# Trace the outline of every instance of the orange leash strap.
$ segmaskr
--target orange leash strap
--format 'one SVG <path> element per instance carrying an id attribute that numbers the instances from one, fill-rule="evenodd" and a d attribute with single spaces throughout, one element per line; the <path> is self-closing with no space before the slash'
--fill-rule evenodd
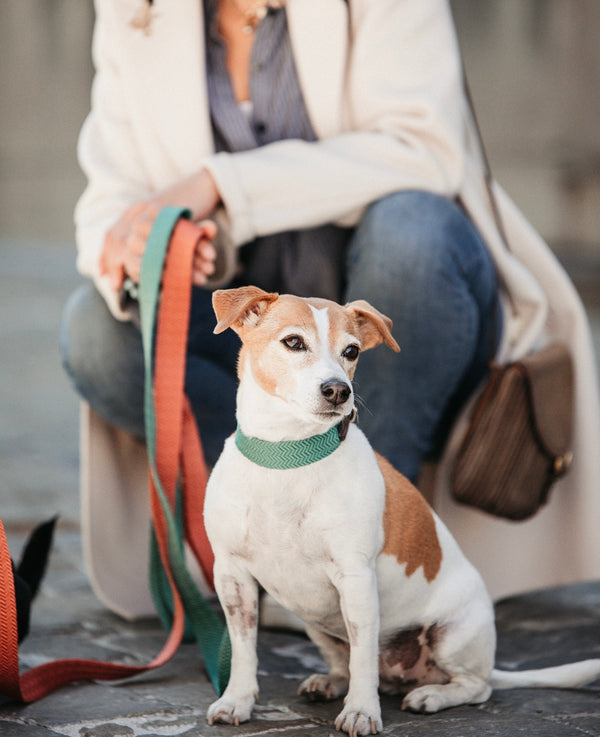
<path id="1" fill-rule="evenodd" d="M 201 444 L 192 410 L 184 392 L 186 348 L 191 301 L 191 275 L 195 246 L 202 232 L 187 219 L 179 219 L 173 231 L 162 283 L 163 298 L 157 325 L 154 373 L 154 401 L 156 425 L 156 467 L 171 508 L 175 508 L 177 480 L 181 470 L 183 487 L 185 535 L 210 587 L 214 589 L 213 574 L 214 556 L 204 528 L 203 519 L 204 494 L 208 475 Z"/>

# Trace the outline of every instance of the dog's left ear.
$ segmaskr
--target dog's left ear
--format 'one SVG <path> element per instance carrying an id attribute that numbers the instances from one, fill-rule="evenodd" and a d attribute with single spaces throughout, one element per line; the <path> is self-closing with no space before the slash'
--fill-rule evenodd
<path id="1" fill-rule="evenodd" d="M 375 347 L 383 342 L 396 352 L 400 351 L 400 347 L 391 334 L 392 323 L 391 319 L 381 313 L 367 302 L 363 300 L 357 300 L 345 305 L 345 309 L 353 313 L 354 318 L 360 332 L 361 350 L 366 350 Z"/>
<path id="2" fill-rule="evenodd" d="M 216 290 L 213 294 L 212 301 L 217 320 L 217 324 L 213 331 L 216 335 L 231 327 L 235 332 L 246 326 L 256 325 L 271 303 L 278 299 L 278 293 L 269 293 L 257 287 L 251 286 L 247 286 L 234 289 Z"/>

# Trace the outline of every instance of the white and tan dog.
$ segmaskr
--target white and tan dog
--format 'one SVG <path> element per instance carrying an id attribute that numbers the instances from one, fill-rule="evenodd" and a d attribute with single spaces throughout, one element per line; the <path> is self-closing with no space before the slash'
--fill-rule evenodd
<path id="1" fill-rule="evenodd" d="M 373 451 L 362 431 L 348 421 L 355 405 L 351 382 L 359 353 L 384 342 L 394 350 L 400 350 L 390 332 L 391 321 L 362 300 L 342 307 L 330 301 L 267 293 L 255 287 L 215 291 L 213 302 L 218 321 L 215 333 L 232 327 L 243 341 L 238 365 L 237 434 L 229 438 L 210 478 L 205 503 L 205 524 L 215 555 L 215 585 L 227 620 L 232 646 L 231 678 L 223 695 L 208 709 L 208 722 L 240 723 L 249 719 L 258 693 L 256 643 L 258 612 L 258 584 L 302 620 L 329 667 L 329 673 L 310 676 L 299 688 L 308 698 L 346 697 L 335 726 L 353 736 L 375 733 L 382 728 L 378 691 L 406 693 L 401 707 L 431 713 L 457 704 L 485 702 L 494 688 L 580 685 L 600 676 L 600 659 L 519 674 L 494 671 L 495 632 L 493 607 L 481 577 L 463 555 L 451 535 L 410 482 Z"/>

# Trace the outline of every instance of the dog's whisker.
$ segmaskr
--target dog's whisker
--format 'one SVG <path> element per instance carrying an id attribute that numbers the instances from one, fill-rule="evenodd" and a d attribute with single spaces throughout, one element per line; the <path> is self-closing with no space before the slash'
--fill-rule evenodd
<path id="1" fill-rule="evenodd" d="M 373 412 L 369 408 L 364 400 L 360 395 L 355 392 L 354 399 L 355 397 L 355 403 L 357 407 L 361 412 L 365 412 L 371 416 L 373 416 Z"/>

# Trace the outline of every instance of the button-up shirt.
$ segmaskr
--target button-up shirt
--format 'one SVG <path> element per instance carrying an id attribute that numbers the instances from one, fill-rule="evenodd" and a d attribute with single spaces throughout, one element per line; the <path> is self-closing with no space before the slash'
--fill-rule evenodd
<path id="1" fill-rule="evenodd" d="M 216 151 L 236 152 L 247 150 L 289 138 L 315 141 L 316 137 L 308 115 L 297 76 L 288 29 L 285 8 L 271 9 L 256 28 L 250 63 L 250 101 L 241 104 L 236 101 L 225 60 L 226 48 L 217 26 L 217 0 L 206 0 L 206 59 L 210 113 Z M 328 224 L 316 228 L 265 235 L 242 247 L 240 257 L 243 267 L 240 283 L 251 283 L 271 291 L 284 291 L 306 296 L 319 296 L 342 300 L 345 246 L 349 230 Z"/>

